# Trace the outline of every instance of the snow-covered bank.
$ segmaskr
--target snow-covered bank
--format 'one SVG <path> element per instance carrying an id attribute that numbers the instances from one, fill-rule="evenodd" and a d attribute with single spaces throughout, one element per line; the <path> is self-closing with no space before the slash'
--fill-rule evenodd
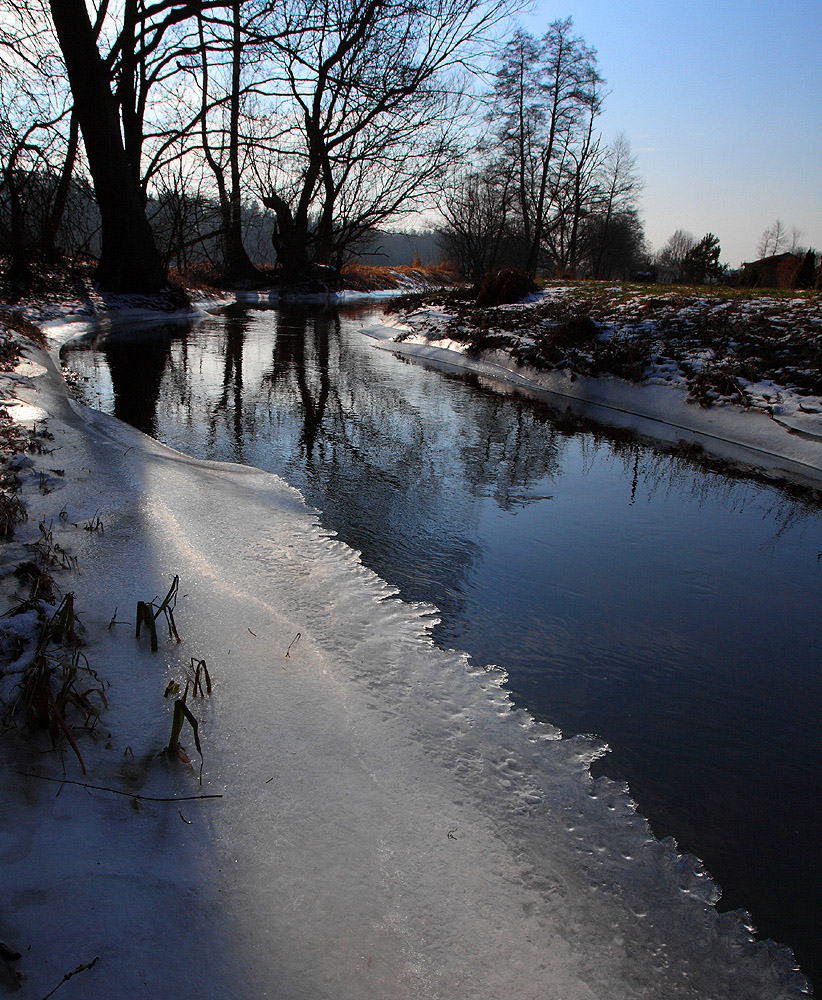
<path id="1" fill-rule="evenodd" d="M 40 356 L 44 371 L 21 372 L 14 394 L 48 414 L 55 451 L 22 470 L 31 521 L 18 529 L 17 547 L 48 517 L 58 542 L 79 557 L 80 575 L 66 571 L 58 582 L 75 593 L 90 662 L 110 684 L 101 738 L 79 737 L 90 783 L 146 796 L 200 794 L 195 772 L 154 755 L 168 739 L 171 705 L 161 697 L 170 679 L 182 679 L 191 657 L 206 658 L 216 685 L 212 699 L 197 705 L 205 756 L 204 791 L 222 799 L 155 803 L 82 788 L 18 776 L 17 770 L 60 778 L 60 763 L 41 743 L 3 744 L 4 851 L 9 901 L 0 907 L 0 937 L 22 951 L 27 995 L 40 998 L 68 972 L 98 956 L 100 961 L 62 986 L 62 997 L 152 996 L 231 997 L 779 997 L 800 992 L 784 952 L 751 942 L 738 916 L 719 917 L 710 904 L 714 890 L 700 868 L 654 839 L 620 787 L 588 777 L 587 763 L 599 750 L 593 740 L 564 740 L 511 709 L 498 674 L 470 670 L 463 656 L 435 649 L 428 636 L 431 609 L 404 605 L 346 548 L 323 532 L 299 496 L 279 480 L 256 470 L 186 459 L 113 420 L 68 401 L 54 365 Z M 182 645 L 163 637 L 158 655 L 134 639 L 133 624 L 108 628 L 116 605 L 118 621 L 132 622 L 135 603 L 165 592 L 174 573 L 182 578 L 176 617 Z M 69 777 L 82 781 L 75 759 L 65 754 Z M 106 531 L 82 530 L 99 514 Z"/>
<path id="2" fill-rule="evenodd" d="M 645 385 L 610 376 L 591 377 L 560 370 L 544 371 L 516 363 L 509 352 L 498 350 L 471 357 L 464 342 L 456 341 L 437 330 L 445 315 L 426 310 L 427 332 L 422 334 L 397 318 L 387 322 L 374 320 L 361 328 L 380 348 L 447 368 L 474 372 L 503 392 L 510 387 L 535 392 L 557 407 L 609 425 L 629 429 L 660 441 L 698 443 L 705 451 L 720 458 L 817 486 L 822 485 L 822 417 L 815 407 L 810 413 L 802 411 L 796 399 L 766 410 L 729 405 L 704 408 L 689 402 L 687 387 L 680 381 L 651 380 Z"/>

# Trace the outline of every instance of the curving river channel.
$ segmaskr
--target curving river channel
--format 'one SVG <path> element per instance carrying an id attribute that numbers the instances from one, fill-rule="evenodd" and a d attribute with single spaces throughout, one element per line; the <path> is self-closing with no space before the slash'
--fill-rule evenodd
<path id="1" fill-rule="evenodd" d="M 749 477 L 731 476 L 685 452 L 669 453 L 627 436 L 573 420 L 539 400 L 405 361 L 375 348 L 359 331 L 362 309 L 301 306 L 270 310 L 238 307 L 201 322 L 74 341 L 63 350 L 64 364 L 83 399 L 191 456 L 245 463 L 276 472 L 300 490 L 324 521 L 407 600 L 434 603 L 442 615 L 433 635 L 439 644 L 466 650 L 476 663 L 503 665 L 514 701 L 567 733 L 594 733 L 611 749 L 593 770 L 624 780 L 658 836 L 674 836 L 680 848 L 701 857 L 724 891 L 720 909 L 748 909 L 761 935 L 791 945 L 803 970 L 819 984 L 822 967 L 815 924 L 822 883 L 818 837 L 822 824 L 821 767 L 822 495 Z"/>

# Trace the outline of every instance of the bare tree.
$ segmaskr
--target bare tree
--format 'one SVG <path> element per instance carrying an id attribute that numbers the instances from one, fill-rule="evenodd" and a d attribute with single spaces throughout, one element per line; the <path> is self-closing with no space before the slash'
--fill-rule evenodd
<path id="1" fill-rule="evenodd" d="M 206 41 L 204 16 L 198 15 L 198 28 L 201 74 L 201 94 L 200 125 L 203 153 L 216 182 L 222 219 L 223 279 L 231 284 L 259 277 L 259 272 L 250 259 L 244 247 L 242 235 L 242 201 L 240 155 L 241 78 L 244 58 L 248 59 L 248 48 L 243 41 L 254 21 L 241 22 L 241 0 L 233 0 L 228 6 L 229 19 L 214 17 L 209 22 L 210 40 Z M 227 105 L 227 120 L 219 131 L 219 148 L 214 147 L 209 127 L 210 93 L 209 59 L 227 60 L 229 81 L 225 101 L 217 100 L 214 105 L 222 118 Z"/>
<path id="2" fill-rule="evenodd" d="M 515 251 L 511 245 L 516 239 L 510 231 L 509 221 L 515 186 L 515 166 L 509 160 L 487 166 L 479 171 L 470 171 L 458 176 L 444 194 L 440 208 L 445 223 L 440 230 L 440 238 L 449 260 L 474 282 L 479 282 L 485 274 L 511 264 Z"/>
<path id="3" fill-rule="evenodd" d="M 592 271 L 595 278 L 603 277 L 612 224 L 616 218 L 625 219 L 626 214 L 635 208 L 637 197 L 642 187 L 642 182 L 636 171 L 636 157 L 632 156 L 629 141 L 625 132 L 620 132 L 607 150 L 601 165 L 598 183 L 600 188 L 600 202 L 597 206 L 597 214 L 601 220 L 599 228 L 599 243 L 592 261 Z"/>
<path id="4" fill-rule="evenodd" d="M 777 219 L 764 230 L 757 246 L 757 252 L 760 258 L 776 255 L 785 251 L 787 247 L 788 235 L 786 228 L 780 219 Z"/>
<path id="5" fill-rule="evenodd" d="M 680 283 L 685 279 L 684 264 L 686 257 L 696 244 L 696 240 L 691 233 L 679 228 L 669 239 L 657 256 L 656 262 L 663 280 L 672 283 Z"/>
<path id="6" fill-rule="evenodd" d="M 554 207 L 562 184 L 572 175 L 573 198 L 578 209 L 583 185 L 598 142 L 593 135 L 593 122 L 601 106 L 601 78 L 597 69 L 596 53 L 581 37 L 573 35 L 573 21 L 569 19 L 554 21 L 539 42 L 525 32 L 517 32 L 504 49 L 496 77 L 491 117 L 498 124 L 495 132 L 518 167 L 518 201 L 524 240 L 527 250 L 523 265 L 532 274 L 536 269 L 550 211 Z M 578 230 L 579 212 L 571 209 L 569 232 Z M 569 155 L 574 160 L 569 168 Z"/>
<path id="7" fill-rule="evenodd" d="M 585 125 L 580 129 L 581 137 L 577 144 L 569 147 L 568 156 L 571 166 L 571 227 L 568 250 L 568 260 L 562 270 L 576 276 L 578 261 L 580 221 L 589 211 L 597 192 L 596 177 L 602 161 L 600 138 L 594 131 L 595 122 L 601 110 L 602 103 L 598 88 L 600 77 L 593 71 L 582 101 Z"/>
<path id="8" fill-rule="evenodd" d="M 316 264 L 338 266 L 348 248 L 391 215 L 412 209 L 422 196 L 433 195 L 454 152 L 454 127 L 458 117 L 454 104 L 455 73 L 470 58 L 472 45 L 508 10 L 508 0 L 439 0 L 423 5 L 414 0 L 295 1 L 280 10 L 280 21 L 272 39 L 270 57 L 282 86 L 270 119 L 267 162 L 259 169 L 262 202 L 276 213 L 274 240 L 278 263 L 286 281 L 306 277 Z"/>
<path id="9" fill-rule="evenodd" d="M 3 221 L 0 225 L 10 258 L 10 277 L 14 283 L 23 283 L 27 279 L 29 260 L 32 254 L 51 250 L 65 204 L 71 172 L 76 154 L 76 132 L 70 124 L 70 96 L 64 83 L 56 42 L 37 0 L 19 8 L 4 0 L 0 5 L 3 29 L 0 33 L 0 213 Z"/>
<path id="10" fill-rule="evenodd" d="M 804 233 L 794 224 L 789 231 L 780 219 L 776 220 L 764 230 L 757 245 L 757 252 L 760 258 L 777 255 L 781 253 L 789 252 L 799 255 L 805 253 L 805 249 L 802 244 Z"/>
<path id="11" fill-rule="evenodd" d="M 651 265 L 648 258 L 643 225 L 636 208 L 632 205 L 613 211 L 606 227 L 606 216 L 597 209 L 582 220 L 579 255 L 580 267 L 594 278 L 609 280 L 629 280 L 638 272 L 648 271 Z"/>

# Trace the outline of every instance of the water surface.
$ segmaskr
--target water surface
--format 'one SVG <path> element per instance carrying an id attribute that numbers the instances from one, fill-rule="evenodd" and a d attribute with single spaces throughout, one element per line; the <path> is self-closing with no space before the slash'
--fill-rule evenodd
<path id="1" fill-rule="evenodd" d="M 495 391 L 474 378 L 445 374 L 376 350 L 359 332 L 358 312 L 303 307 L 270 311 L 238 308 L 190 328 L 178 326 L 70 345 L 63 353 L 86 401 L 197 457 L 241 462 L 274 471 L 298 488 L 332 528 L 408 600 L 434 602 L 442 614 L 435 641 L 467 651 L 476 662 L 504 666 L 513 700 L 566 733 L 595 733 L 612 748 L 594 770 L 624 779 L 656 832 L 702 858 L 723 889 L 722 907 L 749 909 L 760 932 L 792 946 L 806 972 L 817 975 L 820 957 L 813 927 L 822 887 L 819 724 L 822 695 L 819 670 L 822 582 L 822 515 L 813 494 L 751 478 L 732 478 L 683 454 L 669 455 L 626 436 L 581 424 L 533 397 Z"/>

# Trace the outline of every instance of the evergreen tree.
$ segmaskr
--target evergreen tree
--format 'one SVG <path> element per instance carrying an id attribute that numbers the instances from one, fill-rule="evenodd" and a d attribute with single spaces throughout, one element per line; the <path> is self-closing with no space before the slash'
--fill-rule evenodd
<path id="1" fill-rule="evenodd" d="M 814 251 L 809 249 L 805 255 L 794 280 L 794 287 L 799 288 L 812 288 L 814 284 L 814 280 L 816 268 L 816 255 Z"/>
<path id="2" fill-rule="evenodd" d="M 686 281 L 696 284 L 714 284 L 725 268 L 719 262 L 719 257 L 721 252 L 720 241 L 714 234 L 708 233 L 687 252 L 683 261 L 683 270 Z"/>

